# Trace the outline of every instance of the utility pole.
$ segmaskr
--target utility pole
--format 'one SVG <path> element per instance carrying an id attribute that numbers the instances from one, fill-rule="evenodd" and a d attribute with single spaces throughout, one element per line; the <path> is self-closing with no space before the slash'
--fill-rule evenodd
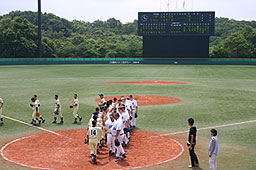
<path id="1" fill-rule="evenodd" d="M 42 40 L 41 31 L 41 0 L 38 0 L 38 57 L 41 58 L 42 56 L 42 45 L 41 38 Z"/>

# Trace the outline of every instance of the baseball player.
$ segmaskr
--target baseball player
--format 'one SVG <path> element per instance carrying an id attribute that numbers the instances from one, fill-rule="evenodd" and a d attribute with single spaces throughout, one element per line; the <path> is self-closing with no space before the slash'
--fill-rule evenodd
<path id="1" fill-rule="evenodd" d="M 31 99 L 32 103 L 29 105 L 31 106 L 33 111 L 32 116 L 32 120 L 31 124 L 34 124 L 32 125 L 37 126 L 36 119 L 38 122 L 39 125 L 41 123 L 41 119 L 40 121 L 37 117 L 39 117 L 40 113 L 39 115 L 38 108 L 38 103 L 37 103 L 35 98 L 32 97 Z"/>
<path id="2" fill-rule="evenodd" d="M 61 112 L 61 106 L 60 101 L 58 95 L 56 95 L 54 96 L 55 100 L 55 104 L 54 117 L 54 121 L 51 123 L 56 123 L 57 117 L 58 116 L 60 116 L 61 122 L 60 120 L 60 124 L 63 124 L 64 123 L 63 118 L 63 116 Z"/>
<path id="3" fill-rule="evenodd" d="M 116 121 L 114 122 L 112 130 L 112 134 L 115 140 L 115 145 L 117 150 L 116 155 L 115 162 L 118 162 L 119 161 L 119 157 L 121 153 L 122 154 L 122 158 L 120 159 L 124 159 L 127 158 L 127 157 L 123 148 L 122 145 L 124 132 L 123 127 L 123 123 L 122 119 L 119 114 L 120 113 L 115 113 L 114 117 Z"/>
<path id="4" fill-rule="evenodd" d="M 36 93 L 33 98 L 34 98 L 36 103 L 37 103 L 38 107 L 38 113 L 39 113 L 39 109 L 40 105 L 39 98 L 38 100 Z M 39 116 L 39 118 L 42 122 L 43 124 L 45 121 L 45 120 L 41 115 L 40 113 Z M 37 117 L 36 119 L 38 119 Z"/>
<path id="5" fill-rule="evenodd" d="M 100 127 L 96 127 L 97 122 L 95 121 L 92 122 L 92 127 L 89 127 L 89 129 L 87 133 L 88 137 L 87 139 L 89 139 L 89 144 L 91 156 L 93 163 L 97 164 L 96 160 L 97 148 L 99 141 L 99 137 L 101 137 L 102 133 L 102 128 Z"/>
<path id="6" fill-rule="evenodd" d="M 103 94 L 101 94 L 99 95 L 101 100 L 100 105 L 102 106 L 106 104 L 106 101 Z"/>
<path id="7" fill-rule="evenodd" d="M 129 98 L 131 102 L 132 106 L 132 113 L 131 114 L 132 118 L 131 123 L 131 127 L 134 129 L 136 126 L 136 120 L 138 112 L 138 106 L 137 101 L 132 97 L 134 96 L 130 95 Z"/>
<path id="8" fill-rule="evenodd" d="M 122 104 L 118 109 L 121 117 L 122 119 L 124 131 L 123 140 L 125 144 L 125 147 L 128 147 L 129 138 L 128 134 L 129 128 L 129 119 L 130 117 L 128 111 L 126 109 L 124 104 Z"/>
<path id="9" fill-rule="evenodd" d="M 104 138 L 107 139 L 106 137 L 107 135 L 107 125 L 106 127 L 105 123 L 107 119 L 107 115 L 105 111 L 104 112 L 105 106 L 101 106 L 100 109 L 100 114 L 98 115 L 101 115 L 103 126 L 103 135 L 102 133 L 103 137 L 102 135 L 102 141 Z M 103 143 L 102 146 L 104 146 Z"/>
<path id="10" fill-rule="evenodd" d="M 109 156 L 114 156 L 115 152 L 115 148 L 114 137 L 112 135 L 112 129 L 113 125 L 115 118 L 114 120 L 113 114 L 110 114 L 108 119 L 105 123 L 105 124 L 107 127 L 107 133 L 108 131 L 107 138 L 107 144 L 109 151 Z"/>
<path id="11" fill-rule="evenodd" d="M 3 122 L 2 110 L 4 102 L 2 98 L 0 98 L 0 117 L 1 121 L 0 125 L 1 125 L 5 124 Z"/>
<path id="12" fill-rule="evenodd" d="M 82 117 L 78 115 L 79 106 L 79 102 L 77 97 L 79 96 L 76 94 L 74 94 L 74 100 L 73 104 L 70 104 L 70 108 L 74 108 L 73 113 L 73 115 L 75 119 L 73 123 L 75 124 L 79 123 L 77 121 L 77 117 L 81 123 Z"/>

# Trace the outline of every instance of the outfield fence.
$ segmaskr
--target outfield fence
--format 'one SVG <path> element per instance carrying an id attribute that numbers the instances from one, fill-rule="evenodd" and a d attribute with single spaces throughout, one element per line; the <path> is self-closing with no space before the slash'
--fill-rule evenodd
<path id="1" fill-rule="evenodd" d="M 247 58 L 243 59 L 241 58 L 162 58 L 156 57 L 154 58 L 4 58 L 0 59 L 0 65 L 46 65 L 69 64 L 157 64 L 178 65 L 256 65 L 256 59 L 252 58 Z"/>

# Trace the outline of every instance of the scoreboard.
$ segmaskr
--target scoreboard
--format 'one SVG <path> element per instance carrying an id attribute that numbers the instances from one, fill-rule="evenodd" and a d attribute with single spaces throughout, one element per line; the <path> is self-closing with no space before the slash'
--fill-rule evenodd
<path id="1" fill-rule="evenodd" d="M 138 35 L 143 36 L 209 36 L 214 35 L 215 27 L 215 12 L 138 12 Z"/>

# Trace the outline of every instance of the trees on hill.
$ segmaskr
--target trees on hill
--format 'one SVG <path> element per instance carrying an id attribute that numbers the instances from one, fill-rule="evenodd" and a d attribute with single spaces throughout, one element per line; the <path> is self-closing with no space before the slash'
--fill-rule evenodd
<path id="1" fill-rule="evenodd" d="M 112 17 L 106 21 L 97 20 L 93 22 L 87 22 L 75 20 L 69 21 L 50 13 L 42 13 L 42 37 L 43 57 L 127 57 L 137 57 L 142 56 L 142 37 L 137 36 L 138 26 L 136 21 L 124 24 Z M 0 57 L 37 57 L 37 13 L 30 11 L 13 11 L 6 15 L 0 16 Z M 240 21 L 224 18 L 216 18 L 216 30 L 215 36 L 212 36 L 210 40 L 210 57 L 256 57 L 256 45 L 255 43 L 256 39 L 255 35 L 256 21 Z"/>

